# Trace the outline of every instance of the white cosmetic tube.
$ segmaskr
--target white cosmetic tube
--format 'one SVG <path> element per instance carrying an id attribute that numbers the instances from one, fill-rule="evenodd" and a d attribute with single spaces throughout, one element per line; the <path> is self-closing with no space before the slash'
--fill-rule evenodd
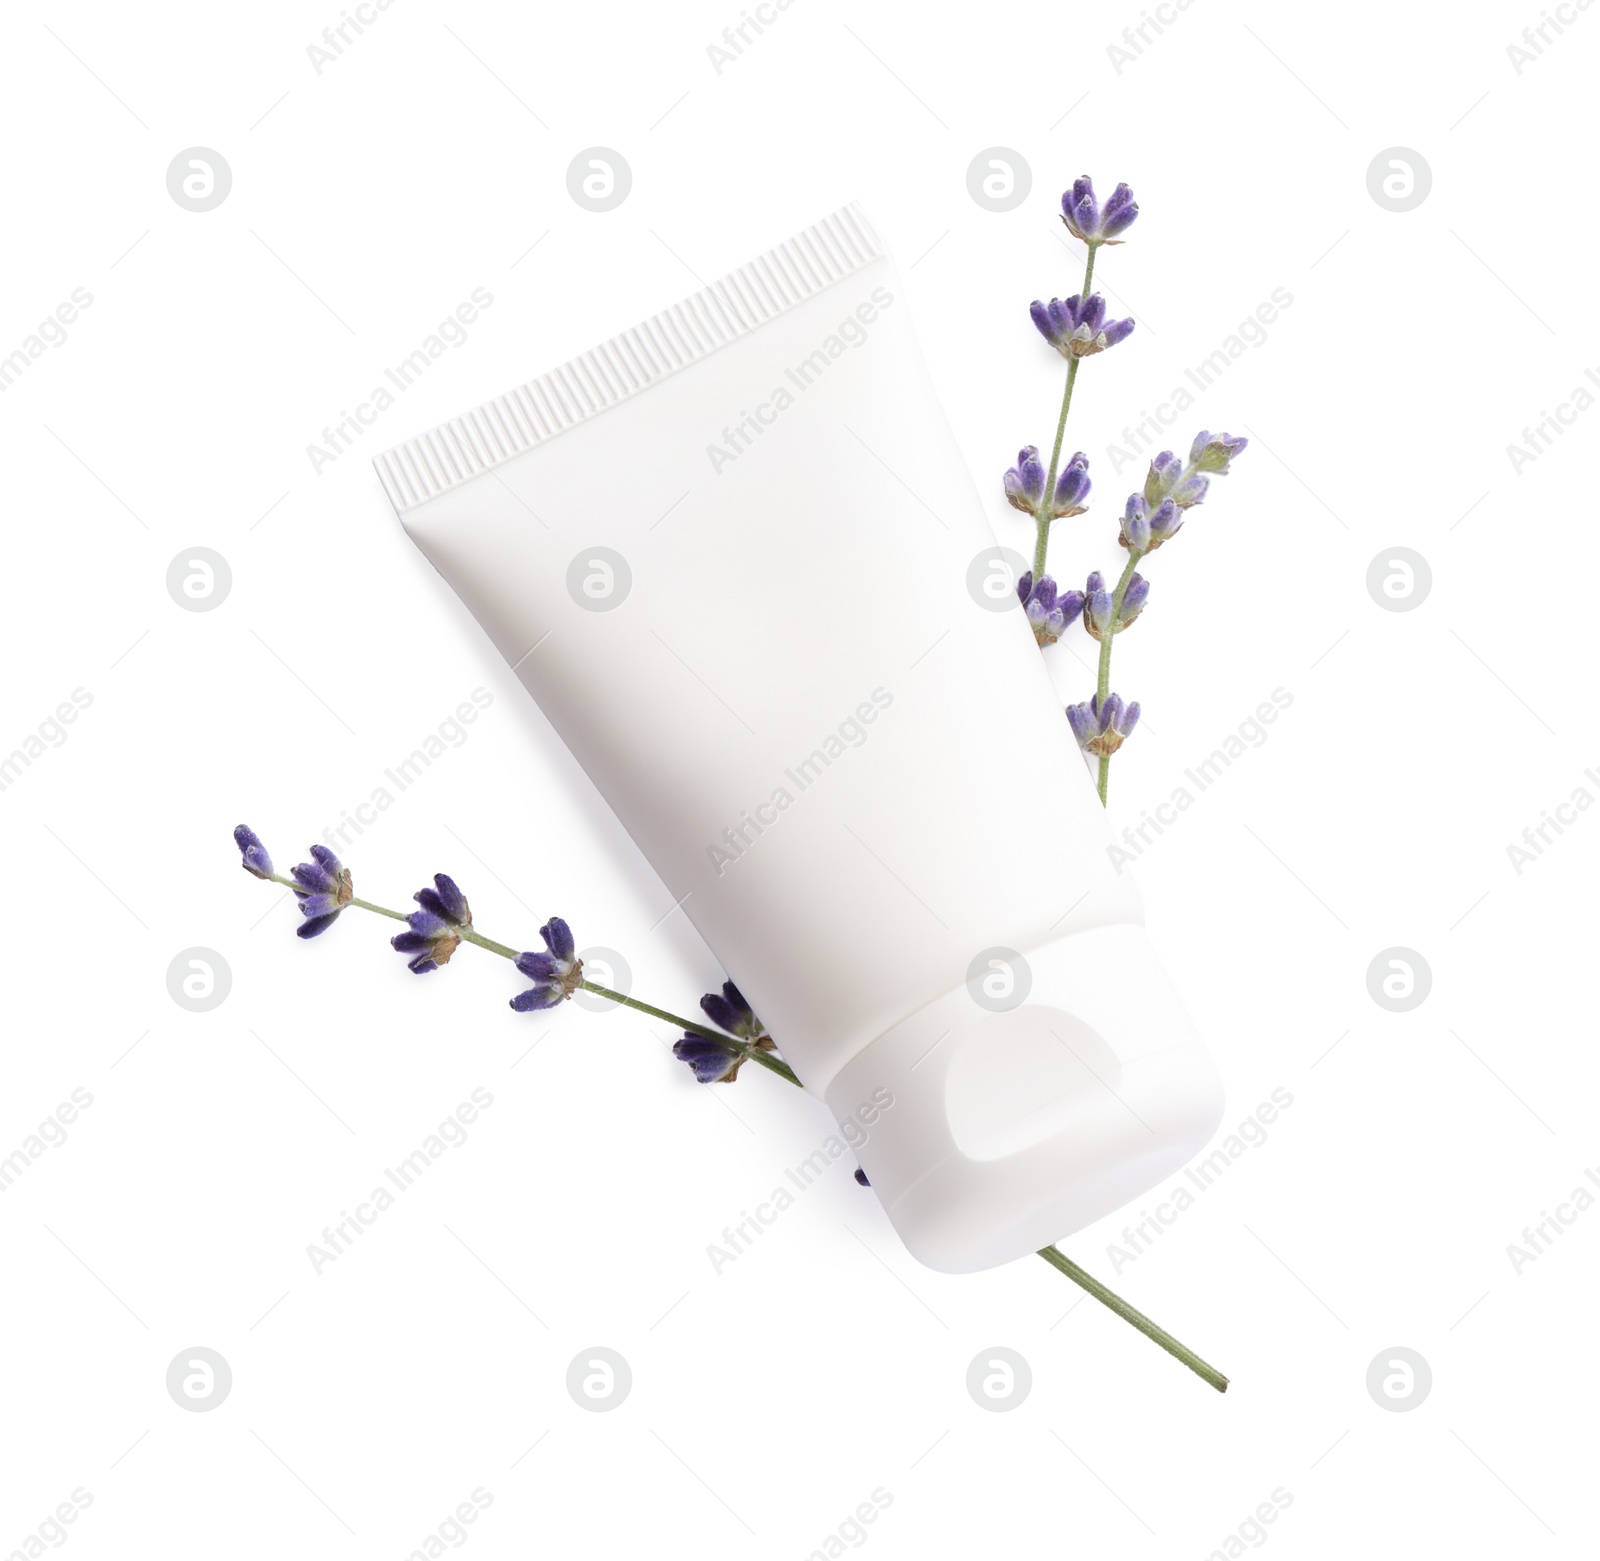
<path id="1" fill-rule="evenodd" d="M 1067 1236 L 1148 1190 L 1202 1147 L 1221 1119 L 1221 1084 L 1147 939 L 1137 889 L 1111 865 L 1107 822 L 925 368 L 897 273 L 861 210 L 849 205 L 678 305 L 529 383 L 378 457 L 377 471 L 406 529 L 489 635 L 771 1033 L 807 1089 L 827 1101 L 904 1244 L 922 1263 L 954 1273 L 993 1267 Z"/>

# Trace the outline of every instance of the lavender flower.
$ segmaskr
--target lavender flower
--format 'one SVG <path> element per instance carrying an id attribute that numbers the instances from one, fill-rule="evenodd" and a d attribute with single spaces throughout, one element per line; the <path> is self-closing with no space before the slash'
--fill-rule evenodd
<path id="1" fill-rule="evenodd" d="M 673 1045 L 674 1056 L 689 1065 L 700 1083 L 732 1082 L 747 1057 L 745 1050 L 709 1037 L 687 1032 Z M 734 983 L 724 982 L 721 993 L 705 994 L 701 1000 L 702 1010 L 714 1024 L 751 1046 L 769 1052 L 775 1050 L 775 1044 Z"/>
<path id="2" fill-rule="evenodd" d="M 1215 435 L 1203 430 L 1194 440 L 1190 454 L 1190 465 L 1200 471 L 1227 474 L 1231 459 L 1247 448 L 1248 440 L 1223 433 Z"/>
<path id="3" fill-rule="evenodd" d="M 313 862 L 296 864 L 291 873 L 303 920 L 296 930 L 299 937 L 306 938 L 317 936 L 328 928 L 354 897 L 351 873 L 327 846 L 317 844 L 310 847 Z"/>
<path id="4" fill-rule="evenodd" d="M 519 1012 L 549 1008 L 572 996 L 582 980 L 582 961 L 576 958 L 574 938 L 568 924 L 560 917 L 553 917 L 538 930 L 546 946 L 545 951 L 524 952 L 517 955 L 515 963 L 518 970 L 536 984 L 510 1000 L 510 1007 Z"/>
<path id="5" fill-rule="evenodd" d="M 1098 205 L 1091 177 L 1084 175 L 1075 180 L 1071 190 L 1062 195 L 1063 222 L 1074 235 L 1089 245 L 1123 242 L 1118 236 L 1136 221 L 1139 209 L 1127 183 L 1119 184 L 1102 208 Z"/>
<path id="6" fill-rule="evenodd" d="M 1009 502 L 1016 508 L 1037 517 L 1041 508 L 1046 480 L 1046 472 L 1036 447 L 1029 445 L 1019 451 L 1017 465 L 1005 474 L 1003 486 Z M 1076 452 L 1057 478 L 1054 501 L 1050 507 L 1050 519 L 1082 515 L 1091 484 L 1088 474 L 1088 457 L 1082 452 Z"/>
<path id="7" fill-rule="evenodd" d="M 674 1056 L 689 1065 L 699 1083 L 731 1082 L 744 1058 L 742 1053 L 731 1046 L 686 1031 L 673 1047 Z"/>
<path id="8" fill-rule="evenodd" d="M 470 927 L 472 919 L 468 902 L 454 881 L 444 874 L 435 874 L 434 887 L 421 889 L 413 897 L 422 909 L 407 916 L 409 930 L 391 938 L 391 946 L 399 952 L 413 956 L 407 963 L 413 973 L 427 973 L 447 963 L 461 942 L 461 929 Z"/>
<path id="9" fill-rule="evenodd" d="M 1088 456 L 1080 451 L 1074 454 L 1058 477 L 1050 518 L 1070 518 L 1084 513 L 1092 484 L 1088 474 Z"/>
<path id="10" fill-rule="evenodd" d="M 1107 589 L 1102 575 L 1097 570 L 1089 575 L 1084 599 L 1083 620 L 1085 629 L 1097 641 L 1103 639 L 1111 622 L 1114 593 Z M 1149 583 L 1136 571 L 1129 580 L 1112 632 L 1119 633 L 1132 624 L 1142 612 L 1149 595 Z"/>
<path id="11" fill-rule="evenodd" d="M 233 837 L 241 853 L 241 864 L 245 870 L 262 879 L 271 879 L 274 875 L 274 869 L 269 854 L 257 835 L 247 826 L 241 824 L 234 829 Z"/>
<path id="12" fill-rule="evenodd" d="M 1141 555 L 1153 551 L 1177 533 L 1183 522 L 1183 513 L 1173 498 L 1167 497 L 1152 511 L 1141 492 L 1129 496 L 1121 524 L 1119 539 L 1122 546 Z"/>
<path id="13" fill-rule="evenodd" d="M 1114 754 L 1132 733 L 1139 719 L 1140 705 L 1137 701 L 1125 704 L 1119 696 L 1113 693 L 1108 695 L 1102 707 L 1097 693 L 1089 701 L 1067 707 L 1066 714 L 1070 727 L 1081 748 L 1091 754 L 1099 756 Z"/>
<path id="14" fill-rule="evenodd" d="M 1054 299 L 1047 305 L 1037 299 L 1030 305 L 1030 313 L 1038 330 L 1064 357 L 1079 358 L 1096 354 L 1118 344 L 1132 333 L 1135 322 L 1131 319 L 1109 321 L 1105 319 L 1106 305 L 1102 294 L 1091 294 L 1086 298 Z"/>
<path id="15" fill-rule="evenodd" d="M 1209 477 L 1201 474 L 1192 461 L 1186 466 L 1172 451 L 1162 451 L 1152 460 L 1143 490 L 1148 505 L 1157 506 L 1169 496 L 1180 508 L 1188 508 L 1203 501 L 1209 488 Z"/>
<path id="16" fill-rule="evenodd" d="M 1037 447 L 1030 445 L 1020 449 L 1016 466 L 1006 472 L 1002 483 L 1008 500 L 1013 507 L 1031 515 L 1036 514 L 1042 501 L 1046 477 L 1044 465 L 1040 460 Z"/>
<path id="17" fill-rule="evenodd" d="M 1017 582 L 1017 593 L 1037 642 L 1041 647 L 1055 643 L 1084 609 L 1084 594 L 1073 589 L 1060 594 L 1054 580 L 1042 575 L 1036 583 L 1030 570 L 1023 574 Z"/>
<path id="18" fill-rule="evenodd" d="M 1227 474 L 1231 460 L 1247 446 L 1247 439 L 1201 431 L 1194 440 L 1187 464 L 1170 451 L 1161 451 L 1150 464 L 1142 492 L 1129 497 L 1121 530 L 1121 545 L 1139 553 L 1150 552 L 1177 533 L 1183 522 L 1183 511 L 1204 501 L 1211 481 L 1207 473 Z"/>
<path id="19" fill-rule="evenodd" d="M 752 1043 L 768 1034 L 765 1027 L 755 1015 L 750 1005 L 732 981 L 723 983 L 722 992 L 702 995 L 700 1007 L 704 1013 L 720 1028 Z"/>

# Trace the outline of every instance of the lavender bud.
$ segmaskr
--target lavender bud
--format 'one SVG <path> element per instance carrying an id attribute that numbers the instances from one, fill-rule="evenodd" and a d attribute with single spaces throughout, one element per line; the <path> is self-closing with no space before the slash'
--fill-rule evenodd
<path id="1" fill-rule="evenodd" d="M 1171 450 L 1161 451 L 1151 462 L 1143 489 L 1143 496 L 1149 506 L 1156 506 L 1172 492 L 1184 469 L 1183 464 Z"/>
<path id="2" fill-rule="evenodd" d="M 1054 581 L 1048 576 L 1041 576 L 1036 583 L 1030 571 L 1018 580 L 1017 591 L 1037 643 L 1042 647 L 1055 643 L 1083 610 L 1084 595 L 1074 590 L 1060 593 Z"/>
<path id="3" fill-rule="evenodd" d="M 1017 465 L 1005 473 L 1003 490 L 1012 506 L 1032 515 L 1036 515 L 1044 493 L 1046 474 L 1036 447 L 1029 445 L 1019 451 Z"/>
<path id="4" fill-rule="evenodd" d="M 699 1083 L 730 1082 L 744 1059 L 742 1053 L 731 1046 L 694 1034 L 686 1032 L 673 1046 L 673 1056 L 689 1065 Z"/>
<path id="5" fill-rule="evenodd" d="M 1183 524 L 1183 512 L 1172 497 L 1167 497 L 1150 517 L 1150 551 L 1156 549 L 1176 534 Z"/>
<path id="6" fill-rule="evenodd" d="M 1128 185 L 1120 183 L 1102 208 L 1098 202 L 1091 178 L 1085 175 L 1075 180 L 1072 189 L 1062 196 L 1063 221 L 1074 236 L 1091 245 L 1122 242 L 1119 237 L 1137 218 L 1138 208 Z"/>
<path id="7" fill-rule="evenodd" d="M 1133 552 L 1142 553 L 1149 551 L 1151 543 L 1150 526 L 1146 504 L 1142 494 L 1129 495 L 1121 525 L 1119 540 L 1123 546 Z"/>
<path id="8" fill-rule="evenodd" d="M 1137 219 L 1139 208 L 1127 183 L 1119 183 L 1112 195 L 1106 202 L 1101 214 L 1101 233 L 1103 242 L 1117 242 L 1119 237 Z"/>
<path id="9" fill-rule="evenodd" d="M 517 955 L 515 962 L 517 969 L 535 984 L 509 1001 L 510 1006 L 519 1013 L 553 1007 L 574 994 L 582 979 L 582 961 L 576 958 L 574 937 L 567 923 L 559 917 L 553 917 L 538 930 L 546 946 L 544 951 L 523 952 Z"/>
<path id="10" fill-rule="evenodd" d="M 1052 299 L 1048 305 L 1035 299 L 1029 312 L 1042 336 L 1067 358 L 1093 356 L 1124 340 L 1134 329 L 1134 320 L 1107 321 L 1105 299 L 1097 293 L 1086 298 Z"/>
<path id="11" fill-rule="evenodd" d="M 1081 748 L 1092 755 L 1101 756 L 1115 753 L 1133 731 L 1139 719 L 1140 707 L 1137 702 L 1125 704 L 1119 696 L 1112 692 L 1102 705 L 1097 694 L 1087 702 L 1067 707 L 1066 714 L 1071 729 Z"/>
<path id="12" fill-rule="evenodd" d="M 1081 451 L 1075 453 L 1058 477 L 1051 512 L 1052 518 L 1072 517 L 1084 513 L 1092 484 L 1088 474 L 1088 457 Z"/>
<path id="13" fill-rule="evenodd" d="M 676 1057 L 690 1066 L 699 1083 L 732 1082 L 746 1058 L 745 1051 L 715 1039 L 687 1032 L 672 1047 Z M 702 1011 L 720 1028 L 763 1051 L 775 1051 L 775 1044 L 734 983 L 728 980 L 719 993 L 705 994 L 701 1000 Z"/>
<path id="14" fill-rule="evenodd" d="M 260 878 L 269 879 L 273 876 L 274 869 L 269 854 L 257 835 L 247 826 L 241 824 L 234 829 L 233 838 L 241 853 L 241 864 L 245 870 Z"/>
<path id="15" fill-rule="evenodd" d="M 1083 615 L 1084 627 L 1093 639 L 1102 640 L 1107 632 L 1119 633 L 1132 624 L 1143 610 L 1149 595 L 1149 583 L 1136 572 L 1125 589 L 1121 606 L 1115 615 L 1115 627 L 1110 629 L 1113 616 L 1114 593 L 1106 588 L 1102 575 L 1097 570 L 1088 577 Z"/>
<path id="16" fill-rule="evenodd" d="M 311 938 L 326 930 L 353 898 L 353 884 L 351 874 L 328 847 L 318 844 L 310 847 L 313 862 L 298 864 L 290 871 L 303 920 L 296 930 L 298 937 Z"/>
<path id="17" fill-rule="evenodd" d="M 461 941 L 461 929 L 471 926 L 470 908 L 460 889 L 447 875 L 436 874 L 433 887 L 419 890 L 413 897 L 421 908 L 407 917 L 408 930 L 391 938 L 391 948 L 410 956 L 407 967 L 414 973 L 428 973 L 448 963 Z"/>
<path id="18" fill-rule="evenodd" d="M 729 981 L 723 984 L 721 993 L 704 994 L 701 999 L 702 1010 L 718 1027 L 749 1041 L 756 1041 L 767 1034 L 765 1027 L 753 1012 L 750 1005 L 733 982 Z"/>
<path id="19" fill-rule="evenodd" d="M 1248 445 L 1247 438 L 1231 436 L 1225 433 L 1213 435 L 1208 431 L 1202 431 L 1194 440 L 1190 454 L 1190 465 L 1198 471 L 1226 474 L 1232 459 L 1243 451 Z"/>

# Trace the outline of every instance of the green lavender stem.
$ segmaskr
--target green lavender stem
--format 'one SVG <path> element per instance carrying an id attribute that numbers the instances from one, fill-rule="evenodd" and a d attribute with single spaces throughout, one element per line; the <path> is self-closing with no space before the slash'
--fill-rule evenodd
<path id="1" fill-rule="evenodd" d="M 1097 694 L 1099 707 L 1103 708 L 1110 690 L 1110 666 L 1115 630 L 1127 590 L 1142 554 L 1130 548 L 1128 561 L 1114 591 L 1109 624 L 1105 629 L 1101 640 L 1098 667 Z M 1105 805 L 1107 797 L 1110 755 L 1099 755 L 1097 788 L 1100 801 Z"/>
<path id="2" fill-rule="evenodd" d="M 1195 1353 L 1094 1278 L 1053 1246 L 1038 1250 L 1038 1255 L 1194 1372 L 1219 1392 L 1226 1392 L 1229 1382 L 1227 1378 Z"/>
<path id="3" fill-rule="evenodd" d="M 1076 379 L 1081 359 L 1075 356 L 1069 360 L 1062 402 L 1040 511 L 1036 517 L 1036 535 L 1033 564 L 1033 576 L 1036 581 L 1044 575 L 1045 571 L 1051 520 L 1049 511 L 1053 501 L 1065 431 Z M 1090 290 L 1098 244 L 1090 243 L 1080 297 L 1087 298 Z"/>
<path id="4" fill-rule="evenodd" d="M 1228 1379 L 1052 1246 L 1040 1250 L 1039 1255 L 1219 1390 L 1225 1391 Z M 738 1052 L 797 1087 L 803 1087 L 796 1073 L 785 1063 L 756 1046 L 585 979 L 580 979 L 579 988 L 661 1020 Z M 469 926 L 456 929 L 462 939 L 509 960 L 515 960 L 518 952 L 481 934 Z M 348 905 L 404 923 L 408 920 L 406 914 L 353 896 Z M 274 873 L 269 880 L 294 890 L 298 888 L 293 880 Z M 1118 594 L 1118 602 L 1128 577 L 1126 573 Z M 1102 655 L 1102 682 L 1104 675 L 1104 649 Z"/>

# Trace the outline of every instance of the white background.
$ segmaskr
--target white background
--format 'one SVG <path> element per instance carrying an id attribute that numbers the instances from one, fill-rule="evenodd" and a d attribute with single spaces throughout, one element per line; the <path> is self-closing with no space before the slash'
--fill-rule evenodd
<path id="1" fill-rule="evenodd" d="M 465 1535 L 472 1554 L 807 1556 L 880 1487 L 893 1501 L 862 1535 L 871 1554 L 1209 1555 L 1280 1487 L 1294 1500 L 1260 1536 L 1274 1555 L 1574 1556 L 1590 1549 L 1597 1211 L 1516 1273 L 1506 1249 L 1599 1165 L 1589 959 L 1600 821 L 1587 812 L 1518 875 L 1505 850 L 1600 764 L 1589 685 L 1595 410 L 1517 474 L 1505 448 L 1595 366 L 1590 88 L 1600 23 L 1583 11 L 1518 75 L 1506 56 L 1535 7 L 1285 9 L 1198 0 L 1118 72 L 1107 55 L 1139 7 L 794 3 L 719 75 L 707 55 L 738 5 L 528 9 L 398 0 L 319 75 L 307 55 L 338 6 L 11 7 L 6 19 L 4 354 L 80 286 L 94 304 L 0 396 L 6 547 L 0 751 L 10 752 L 80 687 L 93 703 L 0 797 L 9 918 L 0 1156 L 80 1087 L 94 1104 L 5 1191 L 0 1555 L 22 1546 L 75 1487 L 94 1497 L 64 1538 L 75 1556 L 404 1556 L 478 1488 L 494 1499 Z M 1028 544 L 998 485 L 1019 444 L 1049 437 L 1061 367 L 1027 322 L 1028 300 L 1076 287 L 1081 259 L 1055 219 L 1059 191 L 1081 172 L 1134 184 L 1143 216 L 1097 277 L 1140 330 L 1081 376 L 1069 445 L 1090 452 L 1100 502 L 1056 544 L 1060 574 L 1114 564 L 1113 516 L 1140 468 L 1113 474 L 1107 448 L 1280 286 L 1294 302 L 1174 429 L 1249 432 L 1254 445 L 1150 567 L 1152 607 L 1118 650 L 1115 681 L 1148 718 L 1111 773 L 1113 825 L 1134 824 L 1278 687 L 1288 712 L 1140 861 L 1151 925 L 1228 1082 L 1230 1123 L 1283 1087 L 1294 1105 L 1155 1246 L 1113 1274 L 1120 1216 L 1064 1246 L 1231 1375 L 1222 1398 L 1036 1260 L 961 1279 L 918 1268 L 842 1166 L 718 1276 L 705 1250 L 829 1131 L 821 1106 L 764 1074 L 704 1090 L 666 1052 L 670 1031 L 629 1013 L 512 1015 L 510 972 L 485 955 L 418 981 L 359 912 L 305 945 L 283 892 L 240 873 L 228 830 L 246 818 L 287 866 L 479 687 L 493 700 L 468 737 L 345 852 L 360 893 L 397 905 L 437 869 L 460 879 L 483 930 L 523 947 L 552 911 L 630 959 L 637 994 L 684 1010 L 721 975 L 538 713 L 400 531 L 368 465 L 372 454 L 606 338 L 855 197 L 893 249 L 944 403 L 1006 543 Z M 315 1274 L 305 1249 L 480 1085 L 494 1107 L 350 1252 Z M 352 450 L 315 474 L 306 449 L 479 286 L 493 306 Z M 616 1412 L 585 1414 L 565 1392 L 567 1362 L 593 1344 L 622 1352 L 635 1386 Z M 164 1390 L 167 1362 L 196 1344 L 227 1357 L 235 1385 L 215 1412 L 184 1414 Z M 1033 1391 L 1012 1413 L 985 1413 L 965 1391 L 967 1363 L 1000 1344 L 1031 1362 Z M 621 151 L 635 183 L 616 211 L 587 213 L 566 194 L 567 164 L 594 144 Z M 182 612 L 164 586 L 170 560 L 199 545 L 229 560 L 233 588 L 217 611 Z M 1366 1391 L 1368 1362 L 1396 1345 L 1426 1357 L 1434 1387 L 1412 1413 L 1386 1413 Z M 1396 944 L 1424 955 L 1434 984 L 1420 1008 L 1393 1015 L 1368 996 L 1368 964 Z M 1368 563 L 1398 545 L 1429 560 L 1433 590 L 1413 612 L 1384 612 L 1366 590 Z M 167 164 L 197 144 L 228 160 L 232 193 L 203 215 L 168 197 Z M 968 197 L 967 165 L 995 145 L 1027 160 L 1032 198 L 998 215 Z M 232 992 L 204 1015 L 168 997 L 168 963 L 196 944 L 225 956 Z M 1368 195 L 1368 164 L 1400 145 L 1432 167 L 1429 198 L 1397 215 Z M 1088 694 L 1087 640 L 1051 651 L 1064 696 Z M 603 477 L 626 498 L 629 451 Z"/>

